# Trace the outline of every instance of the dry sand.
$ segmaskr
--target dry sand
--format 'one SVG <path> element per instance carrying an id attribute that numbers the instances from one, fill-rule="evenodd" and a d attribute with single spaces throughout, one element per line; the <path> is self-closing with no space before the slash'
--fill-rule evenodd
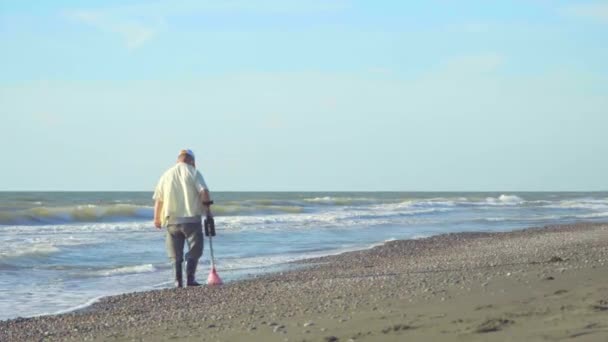
<path id="1" fill-rule="evenodd" d="M 86 310 L 69 314 L 0 321 L 0 341 L 42 340 L 159 341 L 390 341 L 608 341 L 608 224 L 576 224 L 503 233 L 466 233 L 442 235 L 426 239 L 394 241 L 373 249 L 305 261 L 301 269 L 233 283 L 217 288 L 172 289 L 128 294 L 105 298 Z"/>

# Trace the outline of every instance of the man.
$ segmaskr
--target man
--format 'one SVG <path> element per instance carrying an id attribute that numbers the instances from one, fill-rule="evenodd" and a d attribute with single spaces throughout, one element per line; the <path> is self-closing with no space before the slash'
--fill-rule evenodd
<path id="1" fill-rule="evenodd" d="M 188 244 L 189 250 L 186 256 L 186 262 L 187 286 L 201 286 L 195 280 L 196 267 L 203 251 L 203 238 L 201 218 L 202 214 L 212 217 L 210 207 L 211 203 L 209 191 L 201 173 L 196 170 L 195 155 L 190 149 L 179 151 L 176 165 L 167 170 L 161 177 L 155 190 L 153 198 L 155 202 L 154 211 L 154 224 L 156 228 L 166 227 L 167 231 L 166 240 L 167 253 L 173 264 L 175 276 L 175 287 L 183 287 L 183 278 L 182 269 L 184 241 Z"/>

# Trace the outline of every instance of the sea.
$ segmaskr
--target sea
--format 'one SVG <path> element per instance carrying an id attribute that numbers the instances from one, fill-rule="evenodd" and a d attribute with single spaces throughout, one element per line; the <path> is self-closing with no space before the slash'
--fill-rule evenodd
<path id="1" fill-rule="evenodd" d="M 485 193 L 393 192 L 213 192 L 217 236 L 212 239 L 218 274 L 227 282 L 283 270 L 292 261 L 370 248 L 397 239 L 417 239 L 445 233 L 479 231 L 501 232 L 537 226 L 577 222 L 592 222 L 608 220 L 608 192 Z M 172 287 L 172 269 L 165 250 L 165 231 L 153 227 L 153 204 L 151 192 L 0 192 L 0 320 L 68 312 L 86 307 L 103 297 L 124 293 Z M 198 278 L 204 282 L 210 269 L 209 246 L 206 240 L 204 254 L 199 263 Z"/>

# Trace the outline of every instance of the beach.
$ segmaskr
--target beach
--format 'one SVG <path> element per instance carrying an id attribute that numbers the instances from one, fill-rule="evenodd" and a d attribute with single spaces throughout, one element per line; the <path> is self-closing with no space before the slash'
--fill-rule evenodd
<path id="1" fill-rule="evenodd" d="M 4 128 L 0 141 L 0 341 L 198 341 L 297 342 L 422 341 L 608 341 L 608 157 L 608 63 L 608 0 L 497 2 L 461 1 L 240 0 L 226 1 L 0 1 L 0 40 L 3 46 L 0 79 L 0 111 Z M 211 287 L 216 271 L 223 284 Z"/>
<path id="2" fill-rule="evenodd" d="M 395 240 L 418 239 L 442 234 L 468 232 L 504 232 L 542 225 L 602 222 L 608 215 L 608 192 L 566 193 L 553 192 L 543 193 L 466 193 L 358 192 L 261 192 L 220 192 L 213 194 L 218 203 L 214 207 L 218 235 L 214 241 L 216 261 L 224 280 L 230 282 L 280 270 L 293 262 L 366 249 Z M 126 293 L 165 289 L 173 286 L 172 267 L 165 253 L 165 231 L 156 229 L 152 221 L 151 192 L 0 192 L 0 320 L 66 313 L 88 306 L 97 299 Z M 208 242 L 204 255 L 198 262 L 204 274 L 210 267 Z"/>
<path id="3" fill-rule="evenodd" d="M 196 341 L 365 341 L 441 340 L 448 341 L 608 341 L 608 223 L 581 223 L 533 228 L 509 232 L 476 232 L 444 234 L 422 239 L 392 241 L 370 249 L 299 261 L 291 270 L 234 282 L 215 288 L 165 289 L 106 297 L 82 310 L 66 314 L 0 321 L 0 341 L 94 340 L 99 341 L 158 341 L 173 340 Z"/>

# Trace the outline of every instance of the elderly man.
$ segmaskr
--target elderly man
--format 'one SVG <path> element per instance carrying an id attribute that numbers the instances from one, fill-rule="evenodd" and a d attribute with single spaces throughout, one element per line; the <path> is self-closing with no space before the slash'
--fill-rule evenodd
<path id="1" fill-rule="evenodd" d="M 195 155 L 190 149 L 179 151 L 176 165 L 167 170 L 161 177 L 155 190 L 153 198 L 155 202 L 154 211 L 154 224 L 156 228 L 166 227 L 167 231 L 166 240 L 167 253 L 173 264 L 175 275 L 175 287 L 183 287 L 183 276 L 182 271 L 184 242 L 188 243 L 189 250 L 186 256 L 186 262 L 187 286 L 200 286 L 195 280 L 196 267 L 203 251 L 202 215 L 212 216 L 210 208 L 211 203 L 209 191 L 202 175 L 195 167 Z"/>

